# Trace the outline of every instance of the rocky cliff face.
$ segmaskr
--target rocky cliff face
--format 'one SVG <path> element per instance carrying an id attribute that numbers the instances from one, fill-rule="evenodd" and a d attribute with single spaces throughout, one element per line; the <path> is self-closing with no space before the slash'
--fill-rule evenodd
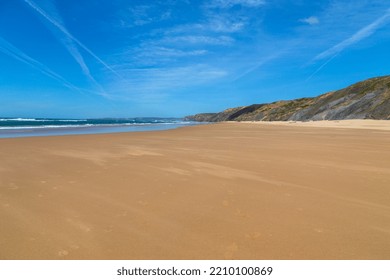
<path id="1" fill-rule="evenodd" d="M 231 121 L 297 121 L 320 120 L 364 119 L 375 119 L 390 120 L 390 76 L 384 76 L 370 79 L 354 84 L 344 89 L 327 93 L 314 98 L 304 98 L 287 101 L 280 101 L 268 104 L 257 104 L 235 108 L 231 108 L 219 113 L 210 113 L 193 115 L 185 118 L 187 120 L 206 122 Z"/>

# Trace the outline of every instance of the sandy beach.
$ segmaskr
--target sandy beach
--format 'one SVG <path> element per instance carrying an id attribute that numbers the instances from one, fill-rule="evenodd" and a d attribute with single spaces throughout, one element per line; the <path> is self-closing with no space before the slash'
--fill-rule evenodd
<path id="1" fill-rule="evenodd" d="M 94 135 L 85 135 L 0 139 L 0 259 L 390 259 L 390 121 L 353 121 L 353 125 L 341 121 L 337 122 L 285 123 L 222 123 L 181 128 L 173 130 Z"/>

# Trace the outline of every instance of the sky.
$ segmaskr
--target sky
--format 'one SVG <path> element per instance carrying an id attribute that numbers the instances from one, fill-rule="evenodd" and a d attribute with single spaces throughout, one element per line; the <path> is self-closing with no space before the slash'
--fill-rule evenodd
<path id="1" fill-rule="evenodd" d="M 390 75 L 390 1 L 386 0 L 218 0 L 197 1 L 187 0 L 141 1 L 129 0 L 0 0 L 0 117 L 101 118 L 106 117 L 181 117 L 197 113 L 222 111 L 226 108 L 313 96 L 345 87 L 355 82 L 372 77 Z"/>

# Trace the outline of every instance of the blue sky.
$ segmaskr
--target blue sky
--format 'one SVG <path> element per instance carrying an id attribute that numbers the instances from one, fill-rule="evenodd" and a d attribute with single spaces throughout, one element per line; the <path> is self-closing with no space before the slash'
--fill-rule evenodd
<path id="1" fill-rule="evenodd" d="M 390 74 L 390 2 L 386 0 L 327 1 L 285 0 L 214 0 L 202 1 L 180 0 L 150 1 L 104 0 L 0 0 L 0 116 L 7 117 L 132 117 L 148 116 L 178 117 L 201 112 L 215 112 L 231 107 L 318 95 L 370 77 Z"/>

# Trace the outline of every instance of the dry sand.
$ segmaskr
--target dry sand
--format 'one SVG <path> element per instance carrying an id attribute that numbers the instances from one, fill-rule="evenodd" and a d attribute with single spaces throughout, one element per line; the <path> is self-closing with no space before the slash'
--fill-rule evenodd
<path id="1" fill-rule="evenodd" d="M 316 121 L 308 121 L 304 122 L 298 121 L 283 121 L 265 122 L 261 121 L 257 122 L 251 122 L 247 121 L 242 123 L 254 123 L 266 125 L 283 125 L 294 126 L 313 127 L 317 127 L 340 128 L 349 128 L 362 129 L 381 130 L 385 130 L 390 131 L 390 121 L 384 120 L 357 120 L 346 120 Z"/>
<path id="2" fill-rule="evenodd" d="M 0 139 L 0 259 L 390 259 L 390 131 L 378 130 L 321 127 L 304 127 L 290 124 L 278 125 L 259 123 L 224 123 L 182 128 L 170 131 L 9 139 Z"/>

